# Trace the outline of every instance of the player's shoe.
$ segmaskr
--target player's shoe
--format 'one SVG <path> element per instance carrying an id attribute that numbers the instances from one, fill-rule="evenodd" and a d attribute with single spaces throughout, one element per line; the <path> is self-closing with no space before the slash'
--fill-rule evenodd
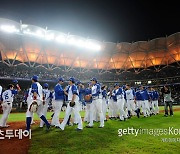
<path id="1" fill-rule="evenodd" d="M 104 126 L 100 126 L 97 128 L 104 128 Z"/>
<path id="2" fill-rule="evenodd" d="M 91 126 L 87 125 L 86 128 L 93 128 L 93 126 Z"/>
<path id="3" fill-rule="evenodd" d="M 51 127 L 50 123 L 49 125 L 46 126 L 46 131 L 49 131 Z"/>
<path id="4" fill-rule="evenodd" d="M 82 131 L 82 129 L 76 128 L 76 131 Z"/>

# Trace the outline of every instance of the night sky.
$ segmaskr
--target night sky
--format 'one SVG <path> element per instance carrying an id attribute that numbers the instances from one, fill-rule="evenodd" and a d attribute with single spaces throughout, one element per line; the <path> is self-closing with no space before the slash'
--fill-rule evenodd
<path id="1" fill-rule="evenodd" d="M 101 41 L 112 42 L 128 42 L 143 41 L 153 39 L 159 37 L 163 37 L 180 31 L 180 8 L 177 2 L 172 0 L 167 2 L 164 0 L 95 0 L 20 0 L 11 0 L 13 1 L 5 0 L 0 0 L 0 17 L 4 18 L 8 18 L 17 21 L 22 20 L 23 23 L 35 25 L 43 27 L 48 27 L 48 29 L 57 30 L 62 32 L 80 36 L 87 37 Z"/>

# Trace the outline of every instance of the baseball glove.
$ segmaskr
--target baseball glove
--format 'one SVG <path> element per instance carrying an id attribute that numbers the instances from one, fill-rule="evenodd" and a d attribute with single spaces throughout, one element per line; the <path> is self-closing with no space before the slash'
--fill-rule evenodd
<path id="1" fill-rule="evenodd" d="M 85 101 L 88 101 L 86 102 L 90 101 L 91 97 L 91 95 L 85 95 L 84 97 Z"/>
<path id="2" fill-rule="evenodd" d="M 74 107 L 75 106 L 75 102 L 70 102 L 69 106 L 70 104 L 70 107 Z"/>
<path id="3" fill-rule="evenodd" d="M 38 105 L 39 104 L 35 101 L 34 100 L 30 106 L 29 111 L 34 113 L 37 112 Z"/>

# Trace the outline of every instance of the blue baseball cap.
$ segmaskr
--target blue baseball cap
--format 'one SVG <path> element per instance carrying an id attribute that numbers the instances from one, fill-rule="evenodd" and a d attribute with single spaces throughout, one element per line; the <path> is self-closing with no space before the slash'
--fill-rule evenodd
<path id="1" fill-rule="evenodd" d="M 71 82 L 75 83 L 75 78 L 74 77 L 70 77 L 69 80 L 69 81 L 73 81 Z"/>
<path id="2" fill-rule="evenodd" d="M 18 83 L 18 80 L 13 80 L 13 83 L 16 84 Z"/>
<path id="3" fill-rule="evenodd" d="M 65 80 L 61 77 L 60 76 L 59 81 L 65 82 L 63 81 Z"/>
<path id="4" fill-rule="evenodd" d="M 97 78 L 93 77 L 90 81 L 96 81 L 97 83 Z"/>
<path id="5" fill-rule="evenodd" d="M 119 86 L 119 85 L 120 84 L 116 83 L 115 82 L 114 87 Z"/>
<path id="6" fill-rule="evenodd" d="M 32 78 L 32 80 L 38 81 L 36 80 L 38 80 L 38 76 L 36 75 L 35 74 Z"/>
<path id="7" fill-rule="evenodd" d="M 43 87 L 44 85 L 44 88 L 48 88 L 49 87 L 48 83 L 44 83 Z"/>
<path id="8" fill-rule="evenodd" d="M 76 83 L 77 85 L 81 84 L 81 81 L 77 81 Z"/>

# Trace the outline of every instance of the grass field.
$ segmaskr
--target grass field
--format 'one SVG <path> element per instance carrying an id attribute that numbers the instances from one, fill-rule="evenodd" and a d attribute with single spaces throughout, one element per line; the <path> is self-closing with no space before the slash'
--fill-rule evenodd
<path id="1" fill-rule="evenodd" d="M 137 129 L 141 128 L 148 129 L 167 129 L 168 127 L 172 127 L 180 129 L 180 111 L 176 111 L 173 117 L 163 117 L 163 113 L 159 114 L 159 115 L 146 118 L 141 117 L 139 120 L 135 117 L 124 122 L 116 120 L 110 120 L 105 123 L 105 127 L 101 129 L 98 127 L 100 123 L 96 123 L 93 129 L 84 128 L 82 132 L 75 131 L 76 126 L 67 126 L 64 131 L 60 131 L 59 129 L 53 128 L 48 132 L 45 131 L 45 129 L 39 128 L 36 124 L 32 128 L 32 134 L 31 145 L 28 153 L 54 153 L 52 154 L 61 153 L 101 153 L 105 154 L 114 153 L 136 153 L 140 154 L 151 153 L 161 153 L 168 154 L 175 153 L 180 154 L 180 135 L 168 135 L 156 136 L 144 134 L 140 134 L 136 137 L 133 135 L 123 135 L 122 137 L 118 137 L 118 129 L 124 129 L 130 127 Z M 23 121 L 26 119 L 24 118 L 25 114 L 23 113 L 18 113 L 14 114 L 10 114 L 9 121 Z M 179 139 L 179 141 L 173 142 L 163 142 L 162 139 L 165 138 L 174 138 Z M 63 117 L 65 113 L 61 113 L 61 117 Z M 49 118 L 51 113 L 48 113 L 48 118 Z M 81 112 L 82 116 L 85 113 Z M 34 119 L 37 119 L 36 115 Z M 84 122 L 84 126 L 86 125 Z"/>

